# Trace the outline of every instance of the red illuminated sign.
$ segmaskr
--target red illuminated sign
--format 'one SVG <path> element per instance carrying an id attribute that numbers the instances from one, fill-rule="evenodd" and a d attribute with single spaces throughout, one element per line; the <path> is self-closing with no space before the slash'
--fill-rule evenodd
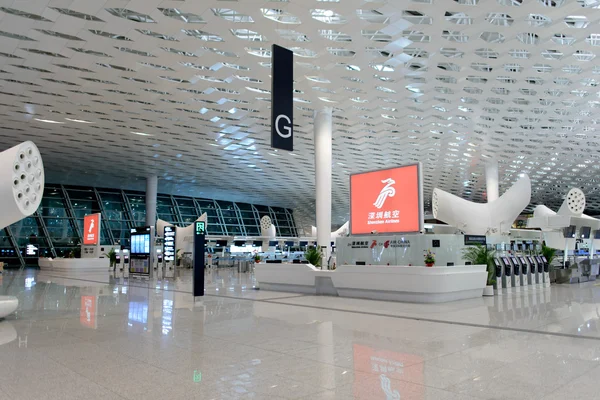
<path id="1" fill-rule="evenodd" d="M 423 220 L 422 192 L 421 181 L 420 164 L 415 164 L 400 167 L 352 175 L 350 179 L 351 234 L 368 234 L 374 231 L 378 233 L 393 233 L 418 232 L 422 230 Z"/>
<path id="2" fill-rule="evenodd" d="M 93 214 L 91 215 L 86 215 L 84 218 L 84 224 L 83 241 L 84 245 L 95 245 L 99 243 L 100 214 Z"/>

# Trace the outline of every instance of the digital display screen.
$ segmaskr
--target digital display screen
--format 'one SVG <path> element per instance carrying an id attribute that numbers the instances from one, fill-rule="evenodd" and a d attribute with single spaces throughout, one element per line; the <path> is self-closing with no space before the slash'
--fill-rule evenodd
<path id="1" fill-rule="evenodd" d="M 545 256 L 542 256 L 541 258 L 544 263 L 547 263 L 547 260 Z"/>
<path id="2" fill-rule="evenodd" d="M 519 257 L 519 262 L 520 260 L 521 264 L 525 265 L 526 263 L 526 261 L 524 257 Z"/>
<path id="3" fill-rule="evenodd" d="M 516 257 L 511 257 L 511 262 L 512 260 L 513 265 L 518 265 L 518 261 Z"/>
<path id="4" fill-rule="evenodd" d="M 278 241 L 269 241 L 269 247 L 274 247 L 278 245 Z"/>
<path id="5" fill-rule="evenodd" d="M 502 259 L 505 265 L 509 266 L 511 265 L 509 259 L 506 257 L 502 257 Z"/>
<path id="6" fill-rule="evenodd" d="M 374 231 L 383 233 L 420 232 L 423 224 L 422 219 L 423 215 L 421 193 L 420 164 L 414 164 L 388 169 L 351 175 L 350 180 L 350 213 L 351 235 L 368 234 Z"/>
<path id="7" fill-rule="evenodd" d="M 535 257 L 538 263 L 542 263 L 542 260 L 540 256 L 537 256 Z"/>
<path id="8" fill-rule="evenodd" d="M 596 230 L 594 235 L 594 239 L 600 239 L 600 230 Z"/>
<path id="9" fill-rule="evenodd" d="M 142 234 L 131 234 L 131 254 L 137 254 L 135 255 L 142 254 L 150 254 L 150 233 L 146 233 Z"/>

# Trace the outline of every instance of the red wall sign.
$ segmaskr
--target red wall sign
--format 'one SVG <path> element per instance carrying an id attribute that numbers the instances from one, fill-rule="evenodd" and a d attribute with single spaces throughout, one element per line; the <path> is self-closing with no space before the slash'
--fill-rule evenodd
<path id="1" fill-rule="evenodd" d="M 100 214 L 93 214 L 91 215 L 86 215 L 84 218 L 84 224 L 83 241 L 84 245 L 95 245 L 99 243 Z"/>
<path id="2" fill-rule="evenodd" d="M 352 175 L 350 178 L 351 234 L 368 234 L 374 231 L 378 233 L 393 233 L 416 232 L 422 230 L 422 210 L 420 164 L 415 164 L 395 168 Z"/>

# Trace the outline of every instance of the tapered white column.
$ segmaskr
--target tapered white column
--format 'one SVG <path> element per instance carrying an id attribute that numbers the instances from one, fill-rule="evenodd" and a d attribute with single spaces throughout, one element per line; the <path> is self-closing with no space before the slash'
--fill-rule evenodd
<path id="1" fill-rule="evenodd" d="M 331 212 L 332 190 L 332 108 L 328 107 L 319 110 L 315 110 L 314 117 L 315 161 L 316 214 L 317 228 L 317 246 L 323 250 L 323 256 L 322 265 L 323 269 L 327 269 L 327 261 L 329 256 L 329 252 L 331 237 Z"/>
<path id="2" fill-rule="evenodd" d="M 499 195 L 499 179 L 498 164 L 495 160 L 487 163 L 485 167 L 486 185 L 487 197 L 488 203 L 498 199 Z"/>
<path id="3" fill-rule="evenodd" d="M 146 179 L 146 226 L 155 227 L 156 222 L 157 204 L 157 176 L 148 176 Z"/>

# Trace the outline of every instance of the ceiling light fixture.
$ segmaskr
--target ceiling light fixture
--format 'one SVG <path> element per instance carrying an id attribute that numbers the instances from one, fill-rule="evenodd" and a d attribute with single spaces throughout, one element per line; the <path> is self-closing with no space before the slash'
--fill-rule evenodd
<path id="1" fill-rule="evenodd" d="M 64 122 L 62 122 L 51 120 L 42 119 L 34 118 L 36 121 L 48 123 L 55 124 L 64 124 Z"/>

